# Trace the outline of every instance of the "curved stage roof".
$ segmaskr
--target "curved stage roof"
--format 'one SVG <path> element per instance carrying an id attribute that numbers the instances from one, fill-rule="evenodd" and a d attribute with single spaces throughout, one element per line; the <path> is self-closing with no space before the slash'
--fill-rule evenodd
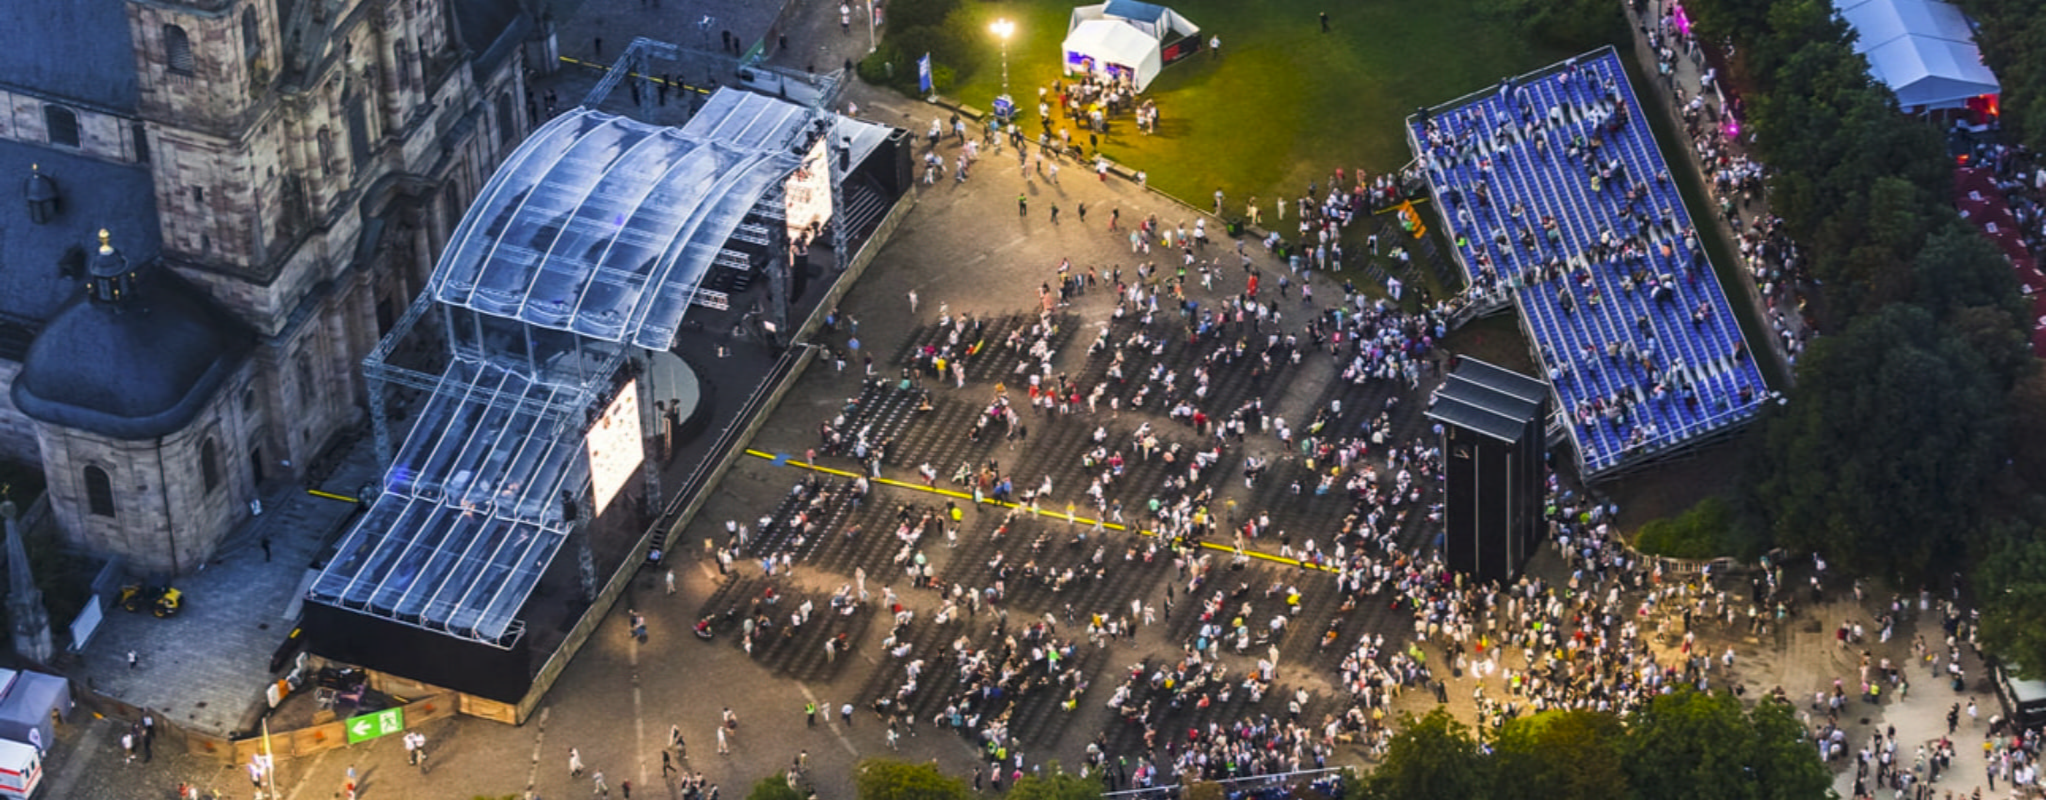
<path id="1" fill-rule="evenodd" d="M 606 341 L 626 342 L 656 350 L 667 350 L 698 288 L 748 213 L 798 166 L 804 108 L 747 92 L 721 91 L 683 129 L 661 127 L 584 108 L 568 111 L 537 131 L 513 153 L 482 190 L 443 254 L 428 291 L 440 302 Z"/>

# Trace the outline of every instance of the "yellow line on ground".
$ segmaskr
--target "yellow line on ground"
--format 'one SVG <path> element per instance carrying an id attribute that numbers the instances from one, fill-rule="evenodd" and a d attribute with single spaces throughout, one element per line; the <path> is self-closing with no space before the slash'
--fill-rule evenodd
<path id="1" fill-rule="evenodd" d="M 657 76 L 643 76 L 635 72 L 627 75 L 647 78 L 651 82 L 670 85 L 685 90 L 707 95 L 712 93 L 710 89 L 694 86 L 678 81 L 670 81 Z M 610 66 L 596 62 L 586 61 L 566 55 L 558 57 L 561 62 L 607 72 L 611 70 Z"/>
<path id="2" fill-rule="evenodd" d="M 1147 537 L 1160 538 L 1160 534 L 1155 531 L 1127 526 L 1121 523 L 1104 521 L 1040 509 L 1034 512 L 1037 516 L 1091 526 L 1098 524 L 1107 529 L 1130 532 Z M 782 459 L 773 454 L 750 448 L 743 452 L 755 457 L 813 471 L 848 479 L 859 478 L 861 474 L 790 459 Z M 868 476 L 871 483 L 972 501 L 972 495 L 968 493 L 910 482 Z M 1245 548 L 1241 553 L 1248 557 L 1286 565 L 1328 572 L 1336 572 L 1332 567 L 1303 564 L 1300 560 Z M 1211 542 L 1201 542 L 1202 548 L 1234 555 L 1238 552 L 1235 547 Z M 986 499 L 979 504 L 1008 509 L 1025 508 L 1023 504 Z"/>
<path id="3" fill-rule="evenodd" d="M 315 489 L 306 489 L 307 493 L 313 496 L 350 503 L 360 503 L 358 498 L 346 496 Z"/>

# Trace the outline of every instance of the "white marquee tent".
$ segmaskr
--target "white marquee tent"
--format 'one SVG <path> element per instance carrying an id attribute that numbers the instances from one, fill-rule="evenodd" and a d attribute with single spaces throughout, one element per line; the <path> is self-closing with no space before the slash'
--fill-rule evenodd
<path id="1" fill-rule="evenodd" d="M 1163 67 L 1199 49 L 1199 28 L 1171 9 L 1135 0 L 1110 0 L 1104 4 L 1076 7 L 1071 16 L 1068 35 L 1062 45 L 1064 70 L 1067 74 L 1097 72 L 1125 75 L 1137 91 L 1144 91 Z"/>
<path id="2" fill-rule="evenodd" d="M 1855 49 L 1869 61 L 1871 76 L 1894 92 L 1902 108 L 1927 110 L 1965 107 L 1971 98 L 2000 93 L 2000 86 L 1994 73 L 1983 64 L 1968 21 L 1955 6 L 1936 0 L 1834 0 L 1836 9 L 1857 34 Z"/>

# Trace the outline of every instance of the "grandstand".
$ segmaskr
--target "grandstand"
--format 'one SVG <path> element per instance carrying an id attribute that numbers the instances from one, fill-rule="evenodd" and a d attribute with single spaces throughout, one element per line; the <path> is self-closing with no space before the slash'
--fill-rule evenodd
<path id="1" fill-rule="evenodd" d="M 1733 432 L 1750 420 L 1770 395 L 1644 119 L 1618 55 L 1608 46 L 1408 117 L 1407 131 L 1476 302 L 1512 302 L 1557 402 L 1557 412 L 1586 478 L 1608 477 Z"/>

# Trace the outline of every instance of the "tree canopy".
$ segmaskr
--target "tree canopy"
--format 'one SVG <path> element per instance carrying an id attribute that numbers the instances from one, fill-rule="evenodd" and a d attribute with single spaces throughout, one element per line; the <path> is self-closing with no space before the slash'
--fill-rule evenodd
<path id="1" fill-rule="evenodd" d="M 756 782 L 747 795 L 745 800 L 803 800 L 803 795 L 789 784 L 786 777 L 778 775 L 763 778 Z"/>
<path id="2" fill-rule="evenodd" d="M 1657 697 L 1628 719 L 1628 733 L 1619 746 L 1636 800 L 1714 800 L 1740 798 L 1759 800 L 1802 800 L 1829 795 L 1831 781 L 1788 705 L 1766 700 L 1745 711 L 1740 699 L 1730 694 L 1680 691 Z"/>
<path id="3" fill-rule="evenodd" d="M 1767 420 L 1755 476 L 1756 503 L 1772 522 L 1778 542 L 1803 551 L 1821 551 L 1860 572 L 1917 579 L 1937 558 L 1952 560 L 1978 513 L 1978 502 L 2003 453 L 2003 391 L 1994 385 L 1981 357 L 1919 306 L 1894 305 L 1857 320 L 1844 334 L 1815 341 L 1804 354 L 1797 395 Z"/>
<path id="4" fill-rule="evenodd" d="M 1370 774 L 1352 784 L 1348 800 L 1465 800 L 1472 797 L 1505 800 L 1803 800 L 1830 796 L 1830 779 L 1788 705 L 1767 700 L 1748 711 L 1739 698 L 1727 693 L 1709 694 L 1686 689 L 1658 697 L 1624 721 L 1614 714 L 1590 711 L 1550 711 L 1508 721 L 1484 748 L 1468 729 L 1439 707 L 1422 718 L 1404 717 L 1404 728 L 1394 736 L 1384 761 Z"/>
<path id="5" fill-rule="evenodd" d="M 2046 534 L 2046 501 L 2034 500 L 2022 515 L 2013 515 L 1985 527 L 1979 549 L 1976 592 L 1981 599 L 1980 636 L 1985 647 L 2020 665 L 2028 677 L 2046 676 Z"/>
<path id="6" fill-rule="evenodd" d="M 1481 755 L 1469 729 L 1439 706 L 1421 718 L 1405 717 L 1403 729 L 1392 738 L 1385 760 L 1357 785 L 1352 800 L 1413 800 L 1417 798 L 1474 798 L 1487 796 L 1491 786 L 1490 761 Z"/>
<path id="7" fill-rule="evenodd" d="M 949 776 L 940 771 L 934 763 L 914 764 L 887 758 L 874 758 L 861 761 L 856 768 L 854 782 L 859 800 L 966 800 L 970 795 L 968 787 L 962 779 Z"/>
<path id="8" fill-rule="evenodd" d="M 1098 800 L 1103 794 L 1101 781 L 1062 771 L 1054 761 L 1049 771 L 1039 775 L 1027 775 L 1014 783 L 1008 793 L 1009 800 Z"/>

